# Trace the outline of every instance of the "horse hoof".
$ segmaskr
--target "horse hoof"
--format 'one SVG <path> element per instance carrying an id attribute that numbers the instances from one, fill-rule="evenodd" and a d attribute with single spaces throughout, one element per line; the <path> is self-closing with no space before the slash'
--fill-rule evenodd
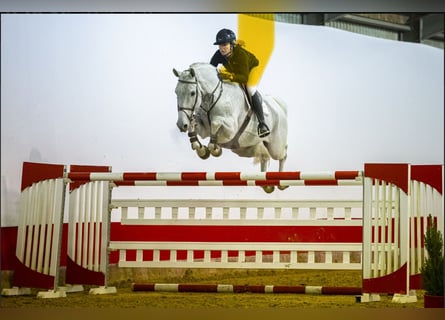
<path id="1" fill-rule="evenodd" d="M 280 190 L 284 190 L 288 188 L 290 186 L 280 186 L 282 185 L 278 186 L 279 191 Z"/>
<path id="2" fill-rule="evenodd" d="M 210 151 L 207 147 L 203 147 L 204 152 L 203 153 L 201 148 L 201 152 L 199 151 L 197 151 L 198 156 L 202 159 L 204 160 L 208 159 L 210 155 Z"/>
<path id="3" fill-rule="evenodd" d="M 222 152 L 222 149 L 220 148 L 215 148 L 210 151 L 211 153 L 214 157 L 218 157 L 221 156 Z"/>
<path id="4" fill-rule="evenodd" d="M 214 143 L 210 143 L 208 146 L 208 150 L 209 149 L 211 154 L 215 157 L 219 157 L 222 153 L 222 148 L 218 145 Z"/>
<path id="5" fill-rule="evenodd" d="M 273 186 L 264 186 L 262 187 L 265 192 L 268 193 L 272 193 L 274 191 L 275 187 Z"/>

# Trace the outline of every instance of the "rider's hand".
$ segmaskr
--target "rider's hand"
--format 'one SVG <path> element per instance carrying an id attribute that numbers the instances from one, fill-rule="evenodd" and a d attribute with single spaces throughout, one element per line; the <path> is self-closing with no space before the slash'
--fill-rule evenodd
<path id="1" fill-rule="evenodd" d="M 227 80 L 232 81 L 233 79 L 233 74 L 229 72 L 225 71 L 220 71 L 219 74 L 220 79 L 223 80 Z"/>
<path id="2" fill-rule="evenodd" d="M 219 63 L 216 67 L 216 68 L 218 72 L 218 73 L 224 71 L 226 71 L 226 69 L 223 64 Z"/>

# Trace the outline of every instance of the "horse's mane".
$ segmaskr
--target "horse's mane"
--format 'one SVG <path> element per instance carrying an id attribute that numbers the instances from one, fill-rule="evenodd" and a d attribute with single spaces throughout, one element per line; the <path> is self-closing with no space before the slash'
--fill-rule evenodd
<path id="1" fill-rule="evenodd" d="M 190 65 L 190 68 L 197 69 L 206 68 L 213 69 L 211 68 L 215 69 L 215 67 L 209 63 L 205 62 L 195 62 Z"/>
<path id="2" fill-rule="evenodd" d="M 189 68 L 193 70 L 197 76 L 198 81 L 203 85 L 204 84 L 208 84 L 212 86 L 214 85 L 215 81 L 220 81 L 217 75 L 216 67 L 209 63 L 203 62 L 196 62 L 191 64 Z M 208 90 L 209 90 L 213 89 L 209 86 Z"/>

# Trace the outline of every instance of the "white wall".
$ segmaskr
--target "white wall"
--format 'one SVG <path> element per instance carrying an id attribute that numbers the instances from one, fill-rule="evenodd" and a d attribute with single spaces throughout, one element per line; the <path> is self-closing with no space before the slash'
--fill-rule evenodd
<path id="1" fill-rule="evenodd" d="M 151 15 L 27 14 L 2 16 L 1 24 L 1 125 L 2 225 L 17 225 L 17 203 L 20 187 L 22 161 L 70 164 L 112 165 L 114 171 L 256 171 L 260 168 L 249 159 L 240 158 L 226 150 L 220 158 L 203 161 L 191 151 L 187 135 L 179 132 L 176 127 L 176 80 L 171 71 L 173 67 L 182 70 L 193 62 L 208 61 L 216 48 L 213 44 L 216 31 L 225 27 L 237 30 L 237 14 L 155 14 Z M 443 163 L 444 56 L 442 50 L 419 44 L 404 43 L 363 36 L 325 27 L 275 23 L 275 47 L 259 88 L 263 94 L 268 93 L 282 97 L 289 104 L 289 147 L 286 171 L 361 170 L 365 162 Z M 308 191 L 305 187 L 267 195 L 257 188 L 249 189 L 230 188 L 221 195 L 229 197 L 305 198 Z M 170 192 L 186 197 L 195 197 L 197 190 L 174 189 Z M 215 189 L 200 189 L 200 196 L 213 197 Z M 324 195 L 335 197 L 337 191 L 328 188 Z M 273 162 L 268 170 L 277 171 L 277 165 Z M 158 197 L 167 196 L 164 189 Z M 121 189 L 124 194 L 130 191 Z"/>

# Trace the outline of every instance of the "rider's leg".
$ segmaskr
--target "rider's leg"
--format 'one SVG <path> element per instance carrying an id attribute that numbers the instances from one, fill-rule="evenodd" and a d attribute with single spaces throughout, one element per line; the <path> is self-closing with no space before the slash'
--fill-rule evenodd
<path id="1" fill-rule="evenodd" d="M 260 94 L 256 89 L 255 87 L 251 87 L 247 86 L 248 91 L 251 96 L 252 100 L 252 106 L 253 110 L 255 113 L 259 122 L 258 127 L 258 134 L 260 138 L 265 137 L 269 135 L 270 131 L 268 127 L 265 123 L 264 115 L 263 111 L 262 102 L 262 98 Z"/>

